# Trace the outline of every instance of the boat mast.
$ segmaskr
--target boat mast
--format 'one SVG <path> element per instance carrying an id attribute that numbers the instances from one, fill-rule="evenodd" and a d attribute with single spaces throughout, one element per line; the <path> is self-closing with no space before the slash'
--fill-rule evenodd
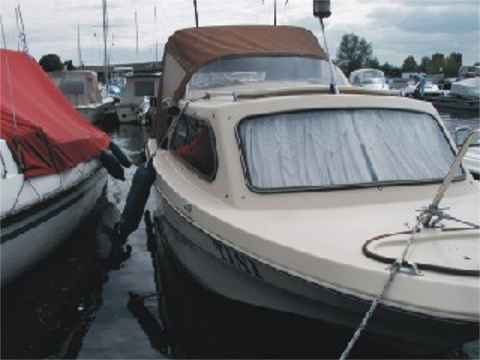
<path id="1" fill-rule="evenodd" d="M 19 33 L 18 36 L 18 41 L 17 50 L 20 51 L 20 50 L 28 54 L 29 52 L 25 30 L 25 28 L 23 18 L 21 11 L 20 5 L 16 5 L 18 6 L 15 9 L 16 21 L 17 29 Z"/>
<path id="2" fill-rule="evenodd" d="M 135 25 L 136 33 L 136 55 L 138 58 L 139 50 L 139 32 L 138 17 L 137 12 L 135 9 L 134 16 Z"/>
<path id="3" fill-rule="evenodd" d="M 108 86 L 109 88 L 108 81 L 109 76 L 108 71 L 108 54 L 107 50 L 108 32 L 108 23 L 107 4 L 107 0 L 102 0 L 103 26 L 103 30 L 104 52 L 104 76 L 105 84 L 107 92 L 108 94 Z"/>
<path id="4" fill-rule="evenodd" d="M 0 16 L 0 27 L 2 36 L 3 46 L 4 49 L 7 49 L 7 45 L 5 32 L 3 23 L 3 19 L 1 15 Z"/>
<path id="5" fill-rule="evenodd" d="M 80 68 L 83 68 L 84 66 L 81 49 L 80 34 L 80 26 L 81 25 L 77 24 L 77 43 L 78 59 Z"/>
<path id="6" fill-rule="evenodd" d="M 195 20 L 196 26 L 198 29 L 199 25 L 198 9 L 197 7 L 197 0 L 193 0 L 194 10 L 195 16 Z"/>
<path id="7" fill-rule="evenodd" d="M 157 29 L 158 28 L 157 23 L 157 8 L 155 4 L 154 9 L 154 33 L 155 39 L 154 46 L 155 62 L 158 62 L 159 60 L 158 47 L 159 49 Z"/>
<path id="8" fill-rule="evenodd" d="M 274 0 L 274 26 L 277 26 L 277 0 Z"/>

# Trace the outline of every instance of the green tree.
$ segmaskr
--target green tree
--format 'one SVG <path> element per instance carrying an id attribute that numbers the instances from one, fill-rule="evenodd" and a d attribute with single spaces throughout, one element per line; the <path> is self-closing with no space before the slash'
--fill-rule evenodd
<path id="1" fill-rule="evenodd" d="M 45 72 L 48 72 L 59 71 L 63 70 L 64 66 L 60 58 L 57 54 L 49 54 L 42 56 L 39 61 L 40 66 L 42 67 Z"/>
<path id="2" fill-rule="evenodd" d="M 368 59 L 366 66 L 369 68 L 379 69 L 381 66 L 378 59 L 375 57 L 369 60 Z"/>
<path id="3" fill-rule="evenodd" d="M 444 70 L 445 76 L 450 77 L 456 77 L 460 68 L 462 65 L 462 54 L 453 52 L 446 58 L 445 63 L 445 68 Z"/>
<path id="4" fill-rule="evenodd" d="M 371 44 L 364 39 L 352 33 L 343 35 L 337 54 L 336 62 L 338 65 L 344 72 L 347 76 L 353 71 L 362 67 L 366 67 L 373 58 L 373 52 Z"/>
<path id="5" fill-rule="evenodd" d="M 416 62 L 415 58 L 411 55 L 409 55 L 404 61 L 402 67 L 402 71 L 405 72 L 417 72 L 418 68 L 417 62 Z"/>
<path id="6" fill-rule="evenodd" d="M 402 72 L 402 71 L 400 68 L 390 64 L 387 62 L 380 67 L 380 68 L 385 74 L 385 76 L 390 77 L 400 77 Z"/>
<path id="7" fill-rule="evenodd" d="M 445 59 L 444 54 L 438 53 L 436 53 L 432 55 L 432 73 L 435 74 L 443 73 L 445 66 Z"/>
<path id="8" fill-rule="evenodd" d="M 419 71 L 422 72 L 429 74 L 433 73 L 432 72 L 432 65 L 431 58 L 426 56 L 425 56 L 423 57 L 422 58 L 419 67 Z"/>

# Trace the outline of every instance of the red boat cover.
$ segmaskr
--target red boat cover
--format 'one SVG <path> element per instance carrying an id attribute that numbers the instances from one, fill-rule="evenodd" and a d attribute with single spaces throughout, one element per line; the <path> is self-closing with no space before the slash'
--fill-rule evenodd
<path id="1" fill-rule="evenodd" d="M 0 138 L 5 139 L 15 158 L 27 178 L 58 173 L 73 167 L 82 162 L 90 160 L 108 147 L 110 143 L 110 137 L 92 125 L 80 113 L 76 111 L 33 58 L 23 53 L 0 49 Z"/>

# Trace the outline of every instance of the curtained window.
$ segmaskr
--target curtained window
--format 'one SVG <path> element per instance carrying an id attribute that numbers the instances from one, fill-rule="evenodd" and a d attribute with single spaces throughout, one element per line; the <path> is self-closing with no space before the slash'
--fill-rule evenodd
<path id="1" fill-rule="evenodd" d="M 368 109 L 349 109 L 347 110 L 319 110 L 269 115 L 243 120 L 239 126 L 239 133 L 250 184 L 255 190 L 280 190 L 288 188 L 323 188 L 366 185 L 436 181 L 445 176 L 454 160 L 455 155 L 437 121 L 430 115 L 421 113 L 396 110 Z M 459 168 L 458 175 L 463 174 Z"/>

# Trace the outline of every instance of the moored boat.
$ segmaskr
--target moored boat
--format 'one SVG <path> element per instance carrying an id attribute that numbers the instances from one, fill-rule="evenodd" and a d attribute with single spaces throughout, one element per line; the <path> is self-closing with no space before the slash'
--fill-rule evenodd
<path id="1" fill-rule="evenodd" d="M 458 110 L 478 112 L 480 109 L 480 77 L 474 77 L 465 79 L 452 83 L 450 91 L 445 95 L 436 97 L 431 100 L 435 106 Z"/>
<path id="2" fill-rule="evenodd" d="M 390 90 L 389 86 L 382 71 L 377 69 L 364 68 L 356 70 L 351 73 L 349 78 L 352 85 L 362 87 L 373 90 Z"/>
<path id="3" fill-rule="evenodd" d="M 0 78 L 1 82 L 0 103 L 1 116 L 0 137 L 0 163 L 1 209 L 0 213 L 1 235 L 1 285 L 5 286 L 20 276 L 49 254 L 74 231 L 92 210 L 106 186 L 106 172 L 98 159 L 99 155 L 109 147 L 110 141 L 108 136 L 85 121 L 49 79 L 33 58 L 26 54 L 7 50 L 0 50 Z"/>
<path id="4" fill-rule="evenodd" d="M 62 71 L 52 72 L 48 74 L 64 95 L 71 103 L 86 119 L 92 123 L 99 123 L 108 116 L 116 116 L 114 97 L 102 97 L 98 82 L 96 73 L 84 70 L 74 70 L 72 71 Z"/>
<path id="5" fill-rule="evenodd" d="M 160 73 L 136 73 L 126 76 L 126 85 L 119 102 L 116 104 L 116 108 L 120 124 L 121 123 L 138 123 L 142 121 L 145 114 L 148 109 L 148 105 L 151 97 L 156 97 L 158 93 L 158 90 L 161 77 Z"/>
<path id="6" fill-rule="evenodd" d="M 387 95 L 383 92 L 352 87 L 340 71 L 336 69 L 337 84 L 332 83 L 327 56 L 312 33 L 299 28 L 280 26 L 227 26 L 180 30 L 171 36 L 165 48 L 162 86 L 147 152 L 157 173 L 154 193 L 157 199 L 157 222 L 162 236 L 157 238 L 195 281 L 216 294 L 251 305 L 271 309 L 354 329 L 358 327 L 371 302 L 378 299 L 389 277 L 390 267 L 410 243 L 410 236 L 416 236 L 407 258 L 365 331 L 417 353 L 438 354 L 478 337 L 479 315 L 479 257 L 478 218 L 479 187 L 462 167 L 455 170 L 454 179 L 442 204 L 452 216 L 437 219 L 437 227 L 429 222 L 418 232 L 414 231 L 418 212 L 428 206 L 455 159 L 455 146 L 436 111 L 429 103 Z M 337 86 L 340 94 L 331 91 Z"/>

